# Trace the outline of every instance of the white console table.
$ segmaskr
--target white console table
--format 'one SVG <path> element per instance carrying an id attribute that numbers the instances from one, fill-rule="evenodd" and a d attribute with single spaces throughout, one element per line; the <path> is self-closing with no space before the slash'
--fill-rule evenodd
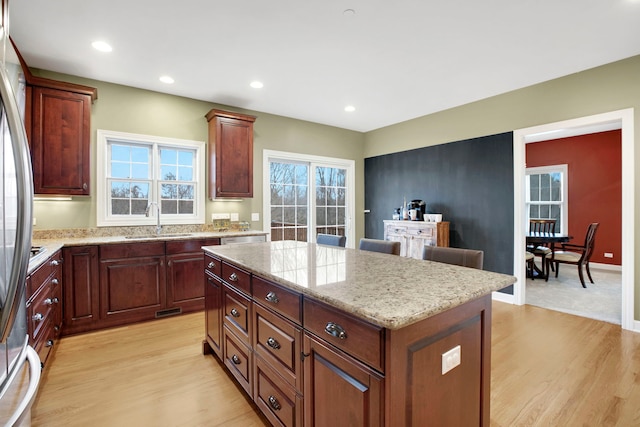
<path id="1" fill-rule="evenodd" d="M 444 221 L 440 222 L 408 221 L 388 220 L 384 220 L 384 239 L 391 241 L 399 241 L 401 244 L 401 256 L 410 257 L 418 259 L 422 259 L 422 248 L 425 246 L 449 246 L 449 222 Z"/>

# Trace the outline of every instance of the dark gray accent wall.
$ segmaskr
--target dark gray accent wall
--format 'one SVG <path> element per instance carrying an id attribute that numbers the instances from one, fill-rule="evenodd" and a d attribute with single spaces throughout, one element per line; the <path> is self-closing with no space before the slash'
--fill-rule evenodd
<path id="1" fill-rule="evenodd" d="M 482 137 L 380 156 L 365 159 L 365 208 L 371 211 L 365 215 L 365 237 L 383 239 L 383 220 L 392 219 L 393 209 L 402 206 L 403 195 L 407 201 L 418 199 L 426 201 L 427 213 L 443 213 L 443 219 L 450 222 L 450 246 L 454 247 L 480 249 L 484 251 L 484 270 L 513 275 L 513 211 L 514 207 L 513 184 L 513 133 L 500 134 Z"/>

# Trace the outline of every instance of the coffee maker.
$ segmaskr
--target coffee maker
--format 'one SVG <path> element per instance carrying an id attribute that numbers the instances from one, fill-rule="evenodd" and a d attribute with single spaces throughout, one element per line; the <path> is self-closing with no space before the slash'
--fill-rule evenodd
<path id="1" fill-rule="evenodd" d="M 422 221 L 424 220 L 424 216 L 426 209 L 426 203 L 422 200 L 413 200 L 407 204 L 407 210 L 409 213 L 413 210 L 416 210 L 416 216 L 415 220 L 418 221 Z M 411 214 L 410 215 L 412 218 Z"/>

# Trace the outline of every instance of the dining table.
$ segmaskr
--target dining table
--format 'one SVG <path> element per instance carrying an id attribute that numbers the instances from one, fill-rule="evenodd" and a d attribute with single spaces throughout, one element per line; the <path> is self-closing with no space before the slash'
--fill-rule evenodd
<path id="1" fill-rule="evenodd" d="M 565 243 L 573 239 L 573 236 L 567 234 L 561 233 L 535 232 L 526 232 L 526 246 L 532 246 L 543 245 L 549 247 L 551 250 L 551 260 L 547 259 L 548 255 L 542 258 L 542 263 L 548 262 L 548 263 L 552 262 L 556 243 Z M 544 273 L 544 264 L 541 271 L 534 262 L 534 268 L 540 277 L 544 277 L 545 281 L 548 281 L 549 273 L 549 265 Z"/>

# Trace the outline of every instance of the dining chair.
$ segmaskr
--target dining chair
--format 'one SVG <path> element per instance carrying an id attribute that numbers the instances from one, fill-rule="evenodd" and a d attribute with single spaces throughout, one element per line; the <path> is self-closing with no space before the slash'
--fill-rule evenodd
<path id="1" fill-rule="evenodd" d="M 552 247 L 541 244 L 537 245 L 531 245 L 527 246 L 527 251 L 533 253 L 534 257 L 537 256 L 541 258 L 541 270 L 543 276 L 548 276 L 548 269 L 547 257 L 551 256 L 553 251 Z M 546 233 L 551 234 L 555 233 L 556 219 L 530 219 L 529 224 L 529 233 Z M 551 268 L 554 268 L 552 264 Z"/>
<path id="2" fill-rule="evenodd" d="M 317 244 L 324 245 L 336 246 L 341 247 L 346 247 L 346 236 L 342 236 L 329 234 L 325 234 L 319 233 L 316 240 Z"/>
<path id="3" fill-rule="evenodd" d="M 396 255 L 400 255 L 400 242 L 396 241 L 391 241 L 365 238 L 361 238 L 359 244 L 359 249 L 362 250 L 377 252 L 388 254 Z"/>
<path id="4" fill-rule="evenodd" d="M 595 235 L 600 223 L 592 223 L 588 226 L 585 238 L 584 245 L 579 245 L 567 243 L 561 244 L 562 249 L 553 253 L 552 257 L 546 261 L 550 264 L 555 263 L 555 276 L 558 277 L 559 265 L 561 263 L 577 265 L 579 277 L 583 288 L 586 288 L 582 270 L 585 266 L 590 283 L 594 283 L 590 273 L 589 265 L 589 261 L 593 253 L 595 242 Z"/>
<path id="5" fill-rule="evenodd" d="M 525 254 L 525 261 L 527 268 L 527 277 L 532 279 L 533 281 L 535 276 L 534 271 L 534 267 L 535 257 L 533 253 L 531 252 L 526 251 Z"/>
<path id="6" fill-rule="evenodd" d="M 456 265 L 479 269 L 483 269 L 483 258 L 484 252 L 481 250 L 445 247 L 429 246 L 423 246 L 422 259 L 432 261 Z"/>

